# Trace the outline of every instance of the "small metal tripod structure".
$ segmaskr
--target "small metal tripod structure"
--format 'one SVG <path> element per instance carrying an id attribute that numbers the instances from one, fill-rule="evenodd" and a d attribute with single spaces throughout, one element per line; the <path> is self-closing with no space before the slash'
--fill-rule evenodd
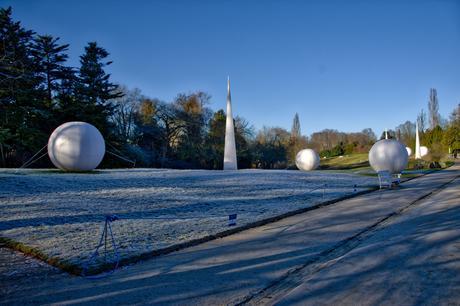
<path id="1" fill-rule="evenodd" d="M 83 276 L 90 278 L 99 278 L 104 277 L 114 272 L 118 267 L 120 259 L 119 254 L 114 238 L 112 230 L 111 223 L 119 219 L 116 215 L 105 215 L 105 222 L 103 231 L 97 247 L 93 254 L 83 267 Z M 104 245 L 104 259 L 103 266 L 109 264 L 107 257 L 108 253 L 107 249 L 108 243 L 108 239 L 109 233 L 111 241 L 116 260 L 113 268 L 110 272 L 106 273 L 96 276 L 87 276 L 88 270 L 94 262 L 95 262 L 99 255 L 99 249 Z"/>

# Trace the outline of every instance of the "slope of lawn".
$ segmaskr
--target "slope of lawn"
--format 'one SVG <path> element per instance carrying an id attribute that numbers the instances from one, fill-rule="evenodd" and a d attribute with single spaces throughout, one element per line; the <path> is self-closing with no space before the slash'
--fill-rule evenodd
<path id="1" fill-rule="evenodd" d="M 320 162 L 320 169 L 329 170 L 345 170 L 361 168 L 369 167 L 368 157 L 368 153 L 361 153 L 357 154 L 353 154 L 340 156 L 336 157 L 326 158 L 322 158 Z"/>

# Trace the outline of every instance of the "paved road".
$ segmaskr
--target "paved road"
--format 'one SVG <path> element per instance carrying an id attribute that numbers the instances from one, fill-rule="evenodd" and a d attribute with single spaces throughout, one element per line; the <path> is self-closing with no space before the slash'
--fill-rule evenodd
<path id="1" fill-rule="evenodd" d="M 374 234 L 344 256 L 329 261 L 316 273 L 304 274 L 300 285 L 287 288 L 278 299 L 262 299 L 263 304 L 292 305 L 375 305 L 379 304 L 392 305 L 460 305 L 460 179 L 456 179 L 447 188 L 415 205 L 398 217 L 375 229 Z M 268 296 L 266 291 L 264 297 Z"/>
<path id="2" fill-rule="evenodd" d="M 425 300 L 440 303 L 459 300 L 458 277 L 460 273 L 458 251 L 459 244 L 460 190 L 458 180 L 452 181 L 460 175 L 459 165 L 405 183 L 398 189 L 372 193 L 293 217 L 128 267 L 105 279 L 91 280 L 71 276 L 41 265 L 34 269 L 30 264 L 0 265 L 1 296 L 0 303 L 9 304 L 162 304 L 231 304 L 246 302 L 250 304 L 279 302 L 289 304 L 375 304 L 383 301 L 388 304 L 421 303 Z M 0 250 L 0 260 L 14 260 L 21 263 L 21 255 L 5 250 Z M 445 190 L 424 200 L 419 199 L 444 186 Z"/>

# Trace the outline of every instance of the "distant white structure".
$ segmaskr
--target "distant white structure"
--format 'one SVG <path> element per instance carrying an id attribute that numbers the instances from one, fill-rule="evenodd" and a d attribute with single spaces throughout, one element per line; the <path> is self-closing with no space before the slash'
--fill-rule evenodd
<path id="1" fill-rule="evenodd" d="M 398 141 L 393 139 L 385 139 L 379 141 L 374 144 L 369 152 L 369 161 L 371 166 L 376 172 L 383 171 L 388 171 L 392 174 L 396 174 L 399 173 L 407 167 L 408 159 L 408 155 L 405 146 Z"/>
<path id="2" fill-rule="evenodd" d="M 415 159 L 421 159 L 422 155 L 421 157 L 420 142 L 419 136 L 418 123 L 418 119 L 416 122 L 416 135 L 415 152 Z"/>
<path id="3" fill-rule="evenodd" d="M 411 156 L 412 155 L 412 151 L 410 147 L 406 147 L 406 149 L 408 156 Z"/>
<path id="4" fill-rule="evenodd" d="M 386 128 L 385 131 L 385 139 L 388 139 L 388 132 Z"/>
<path id="5" fill-rule="evenodd" d="M 426 156 L 429 152 L 429 149 L 425 146 L 420 146 L 420 153 L 421 157 L 422 157 Z"/>
<path id="6" fill-rule="evenodd" d="M 226 127 L 225 140 L 224 155 L 223 170 L 237 170 L 237 162 L 236 151 L 235 136 L 234 125 L 232 111 L 231 100 L 230 81 L 228 77 L 228 87 L 226 111 L 227 112 L 226 117 Z"/>
<path id="7" fill-rule="evenodd" d="M 89 123 L 81 122 L 67 122 L 56 128 L 51 135 L 48 142 L 48 154 L 53 164 L 58 168 L 67 171 L 87 171 L 92 170 L 98 166 L 104 157 L 105 151 L 105 144 L 104 139 L 98 129 Z"/>
<path id="8" fill-rule="evenodd" d="M 297 153 L 295 163 L 299 170 L 308 171 L 314 170 L 315 169 L 319 166 L 320 162 L 320 158 L 319 156 L 314 150 L 310 149 L 303 149 Z"/>

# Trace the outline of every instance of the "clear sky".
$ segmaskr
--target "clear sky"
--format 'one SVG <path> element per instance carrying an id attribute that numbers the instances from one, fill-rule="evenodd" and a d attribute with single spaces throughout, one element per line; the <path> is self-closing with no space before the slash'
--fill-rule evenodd
<path id="1" fill-rule="evenodd" d="M 0 0 L 1 7 L 12 5 L 14 18 L 41 34 L 49 34 L 60 37 L 62 42 L 71 44 L 69 65 L 78 66 L 79 57 L 88 41 L 96 41 L 111 53 L 110 57 L 114 62 L 109 70 L 115 82 L 140 89 L 148 96 L 170 101 L 180 92 L 203 90 L 212 95 L 212 108 L 216 110 L 225 106 L 227 74 L 231 77 L 234 114 L 244 117 L 257 128 L 264 126 L 279 126 L 290 129 L 294 113 L 299 113 L 303 135 L 326 128 L 350 132 L 370 127 L 378 134 L 387 127 L 392 128 L 408 119 L 414 121 L 421 108 L 426 108 L 430 87 L 438 89 L 441 116 L 447 117 L 460 101 L 460 0 L 302 1 L 233 1 L 204 0 L 124 1 Z"/>

